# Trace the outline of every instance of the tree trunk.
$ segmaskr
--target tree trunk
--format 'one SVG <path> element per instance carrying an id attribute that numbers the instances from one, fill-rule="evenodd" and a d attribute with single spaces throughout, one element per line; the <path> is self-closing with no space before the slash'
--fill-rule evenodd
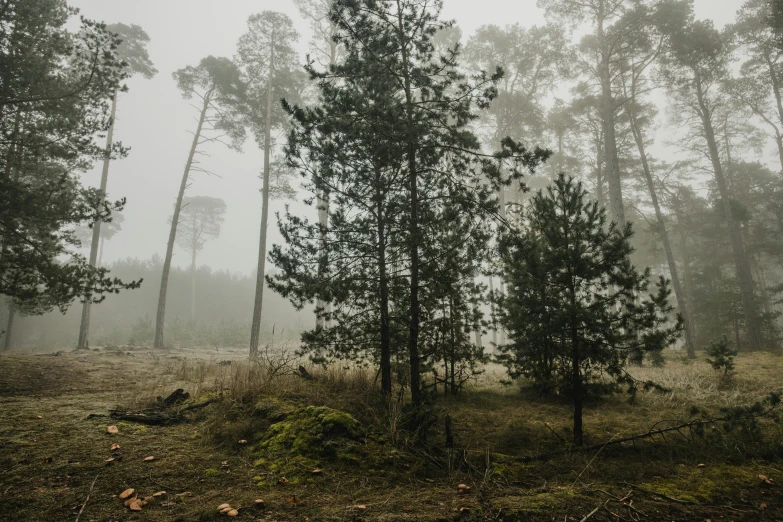
<path id="1" fill-rule="evenodd" d="M 266 117 L 263 176 L 262 201 L 262 213 L 259 243 L 259 254 L 257 268 L 257 277 L 251 330 L 250 349 L 249 357 L 253 359 L 257 358 L 260 341 L 260 333 L 263 305 L 263 295 L 265 284 L 264 278 L 266 257 L 270 185 L 271 121 L 273 94 L 272 86 L 274 66 L 274 58 L 273 54 L 270 58 L 270 69 L 267 90 Z"/>
<path id="2" fill-rule="evenodd" d="M 377 224 L 378 256 L 380 304 L 380 333 L 381 355 L 380 361 L 381 379 L 381 392 L 387 398 L 391 397 L 392 389 L 391 364 L 391 347 L 390 330 L 388 277 L 386 263 L 386 248 L 385 219 L 380 174 L 376 172 L 376 188 L 377 210 L 378 219 Z"/>
<path id="3" fill-rule="evenodd" d="M 13 346 L 13 329 L 16 312 L 16 306 L 13 301 L 9 301 L 8 310 L 8 318 L 3 347 L 3 350 L 6 351 L 10 350 Z"/>
<path id="4" fill-rule="evenodd" d="M 107 189 L 107 185 L 110 163 L 111 148 L 113 140 L 118 93 L 116 90 L 112 101 L 111 118 L 111 122 L 107 134 L 105 155 L 103 163 L 100 187 L 100 193 L 102 198 L 106 199 Z M 85 349 L 89 347 L 89 331 L 92 296 L 86 294 L 83 305 L 77 349 Z M 97 219 L 93 225 L 93 230 L 89 261 L 90 266 L 96 267 L 97 259 L 101 238 L 101 220 Z"/>
<path id="5" fill-rule="evenodd" d="M 102 265 L 102 261 L 104 249 L 105 240 L 105 236 L 102 235 L 101 238 L 100 245 L 100 249 L 97 264 L 97 266 L 101 267 Z"/>
<path id="6" fill-rule="evenodd" d="M 192 251 L 191 252 L 191 323 L 195 325 L 196 319 L 196 268 L 197 250 L 198 238 L 196 230 L 197 229 L 196 217 L 194 213 L 193 218 L 193 243 L 191 247 Z"/>
<path id="7" fill-rule="evenodd" d="M 683 267 L 684 285 L 684 297 L 686 309 L 688 310 L 688 317 L 694 319 L 693 308 L 693 285 L 690 267 L 690 257 L 686 234 L 684 226 L 685 226 L 684 216 L 678 199 L 675 195 L 673 199 L 673 207 L 678 221 L 680 225 L 680 232 L 679 236 Z M 685 327 L 690 330 L 690 336 L 695 342 L 696 338 L 695 320 L 686 322 Z"/>
<path id="8" fill-rule="evenodd" d="M 602 53 L 599 65 L 599 78 L 601 85 L 601 98 L 604 140 L 605 164 L 606 168 L 605 175 L 608 181 L 609 191 L 609 205 L 612 218 L 621 229 L 625 227 L 626 222 L 616 138 L 615 112 L 616 108 L 611 88 L 610 54 L 604 31 L 604 23 L 603 14 L 600 14 L 598 22 L 598 35 L 601 43 Z"/>
<path id="9" fill-rule="evenodd" d="M 605 208 L 606 206 L 604 191 L 603 161 L 604 152 L 601 139 L 599 138 L 596 142 L 596 189 L 598 202 L 600 206 Z"/>
<path id="10" fill-rule="evenodd" d="M 497 322 L 495 314 L 494 306 L 494 285 L 493 278 L 490 274 L 489 279 L 489 287 L 490 293 L 493 297 L 490 300 L 490 316 L 492 324 L 492 344 L 496 347 L 498 342 L 497 333 Z"/>
<path id="11" fill-rule="evenodd" d="M 780 123 L 783 125 L 783 97 L 781 94 L 781 88 L 779 79 L 776 73 L 774 63 L 767 57 L 767 62 L 770 73 L 771 84 L 776 102 L 776 106 Z M 778 135 L 777 143 L 779 158 L 781 165 L 781 172 L 783 175 L 783 137 Z"/>
<path id="12" fill-rule="evenodd" d="M 761 331 L 754 296 L 754 285 L 749 261 L 744 246 L 739 223 L 735 220 L 732 212 L 730 195 L 720 158 L 710 112 L 706 102 L 699 73 L 695 72 L 694 78 L 699 106 L 699 114 L 701 118 L 712 164 L 731 241 L 738 281 L 740 286 L 742 304 L 748 331 L 748 341 L 750 350 L 757 350 L 762 346 Z"/>
<path id="13" fill-rule="evenodd" d="M 409 67 L 408 51 L 401 2 L 397 0 L 397 17 L 404 81 L 406 116 L 408 127 L 408 148 L 407 153 L 408 183 L 410 210 L 409 235 L 410 275 L 410 313 L 408 345 L 410 369 L 411 400 L 416 409 L 420 408 L 423 402 L 420 386 L 420 357 L 418 344 L 420 323 L 419 278 L 419 231 L 418 212 L 419 208 L 417 153 L 416 137 L 412 134 L 416 125 L 414 111 L 414 102 Z"/>
<path id="14" fill-rule="evenodd" d="M 187 186 L 191 169 L 211 100 L 213 88 L 205 93 L 201 113 L 186 164 L 174 209 L 163 269 L 156 318 L 156 327 L 154 343 L 154 348 L 164 348 L 164 324 L 168 281 L 179 218 L 185 191 Z"/>
<path id="15" fill-rule="evenodd" d="M 654 209 L 657 221 L 660 229 L 661 237 L 670 271 L 672 284 L 680 312 L 684 318 L 687 355 L 691 359 L 695 358 L 695 345 L 692 328 L 690 326 L 692 322 L 681 285 L 663 214 L 662 214 L 650 167 L 646 155 L 644 140 L 639 126 L 634 107 L 635 100 L 633 95 L 626 111 L 629 117 L 630 125 L 639 153 L 648 189 Z"/>

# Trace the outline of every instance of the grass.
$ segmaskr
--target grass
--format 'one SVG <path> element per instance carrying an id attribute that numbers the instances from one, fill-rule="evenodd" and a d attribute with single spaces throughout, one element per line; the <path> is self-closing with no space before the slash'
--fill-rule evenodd
<path id="1" fill-rule="evenodd" d="M 0 360 L 0 520 L 74 521 L 95 479 L 95 485 L 80 520 L 185 521 L 223 520 L 215 508 L 224 502 L 240 509 L 238 520 L 579 520 L 598 507 L 589 520 L 783 520 L 783 430 L 774 420 L 762 420 L 756 430 L 724 432 L 710 427 L 703 433 L 682 432 L 584 453 L 566 453 L 546 462 L 521 463 L 516 457 L 566 449 L 570 433 L 571 409 L 566 399 L 541 399 L 525 386 L 500 386 L 500 369 L 492 367 L 458 397 L 436 397 L 432 404 L 432 425 L 426 446 L 414 445 L 403 428 L 407 412 L 397 401 L 388 412 L 376 392 L 373 372 L 361 369 L 311 370 L 316 380 L 304 380 L 276 364 L 249 364 L 241 351 L 200 352 L 185 350 L 157 352 L 142 347 L 42 355 L 3 355 Z M 670 353 L 665 368 L 633 368 L 637 377 L 654 380 L 671 391 L 640 393 L 632 405 L 621 395 L 587 405 L 585 416 L 586 443 L 597 443 L 645 431 L 660 421 L 671 424 L 688 419 L 691 406 L 717 413 L 720 409 L 748 404 L 781 387 L 782 357 L 758 352 L 737 356 L 737 370 L 731 381 L 722 380 L 704 361 L 690 362 Z M 208 407 L 187 412 L 189 422 L 164 427 L 114 421 L 104 416 L 110 408 L 141 409 L 179 387 L 191 393 L 192 399 L 178 408 L 214 398 Z M 164 490 L 139 512 L 129 512 L 116 495 L 130 487 L 145 497 Z M 455 446 L 445 447 L 444 418 L 451 417 Z M 457 493 L 460 482 L 472 487 L 468 494 Z M 105 433 L 110 423 L 119 427 L 117 436 Z M 109 449 L 115 441 L 122 447 L 115 455 Z M 265 508 L 253 507 L 259 497 L 265 500 Z"/>

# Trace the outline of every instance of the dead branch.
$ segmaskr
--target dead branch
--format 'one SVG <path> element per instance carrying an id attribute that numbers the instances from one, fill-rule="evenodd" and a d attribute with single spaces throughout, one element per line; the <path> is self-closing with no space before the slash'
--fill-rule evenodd
<path id="1" fill-rule="evenodd" d="M 89 500 L 98 477 L 98 475 L 97 474 L 91 485 L 86 498 L 79 511 L 75 520 L 75 522 L 78 522 Z"/>
<path id="2" fill-rule="evenodd" d="M 699 504 L 696 502 L 675 498 L 647 489 L 631 483 L 624 482 L 622 483 L 626 485 L 637 490 L 648 494 L 654 496 L 659 497 L 672 502 L 683 504 L 690 504 L 688 505 Z"/>

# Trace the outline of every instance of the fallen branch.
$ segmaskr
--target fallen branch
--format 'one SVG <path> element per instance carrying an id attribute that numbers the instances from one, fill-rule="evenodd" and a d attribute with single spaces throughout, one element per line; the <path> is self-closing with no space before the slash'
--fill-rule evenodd
<path id="1" fill-rule="evenodd" d="M 86 498 L 79 511 L 75 520 L 75 522 L 78 522 L 91 496 L 93 489 L 98 477 L 98 475 L 97 474 L 91 485 Z"/>
<path id="2" fill-rule="evenodd" d="M 630 483 L 624 482 L 622 483 L 632 488 L 650 495 L 659 497 L 672 502 L 691 505 L 698 504 L 698 502 L 691 501 L 672 497 L 641 487 Z"/>
<path id="3" fill-rule="evenodd" d="M 599 511 L 600 507 L 601 506 L 597 507 L 588 514 L 583 518 L 582 518 L 580 522 L 585 522 L 590 518 L 596 513 Z"/>

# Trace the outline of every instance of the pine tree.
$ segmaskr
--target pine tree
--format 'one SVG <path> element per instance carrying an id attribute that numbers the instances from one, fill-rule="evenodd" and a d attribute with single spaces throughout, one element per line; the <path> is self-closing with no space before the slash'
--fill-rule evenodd
<path id="1" fill-rule="evenodd" d="M 620 386 L 626 386 L 633 394 L 639 384 L 626 370 L 629 354 L 640 350 L 648 354 L 656 354 L 676 340 L 681 330 L 681 319 L 671 325 L 672 308 L 668 303 L 669 291 L 668 282 L 661 278 L 656 291 L 643 298 L 649 287 L 650 271 L 639 272 L 630 262 L 632 229 L 630 224 L 623 227 L 607 222 L 606 211 L 595 202 L 589 201 L 581 183 L 560 174 L 554 184 L 534 197 L 527 215 L 528 225 L 524 232 L 510 232 L 503 237 L 500 245 L 509 295 L 500 300 L 501 320 L 511 339 L 499 359 L 507 368 L 511 376 L 528 376 L 544 391 L 556 390 L 571 397 L 574 409 L 573 428 L 575 446 L 583 443 L 582 411 L 585 400 L 617 391 Z"/>
<path id="2" fill-rule="evenodd" d="M 172 74 L 185 99 L 198 99 L 201 103 L 197 108 L 199 116 L 185 165 L 174 207 L 164 263 L 157 309 L 154 347 L 164 348 L 164 330 L 168 280 L 182 205 L 192 172 L 208 172 L 199 162 L 196 157 L 203 145 L 214 142 L 226 143 L 232 148 L 239 149 L 245 137 L 245 129 L 241 122 L 241 116 L 245 107 L 247 88 L 236 65 L 230 59 L 207 56 L 196 66 L 188 66 Z M 221 132 L 217 136 L 214 131 Z"/>

